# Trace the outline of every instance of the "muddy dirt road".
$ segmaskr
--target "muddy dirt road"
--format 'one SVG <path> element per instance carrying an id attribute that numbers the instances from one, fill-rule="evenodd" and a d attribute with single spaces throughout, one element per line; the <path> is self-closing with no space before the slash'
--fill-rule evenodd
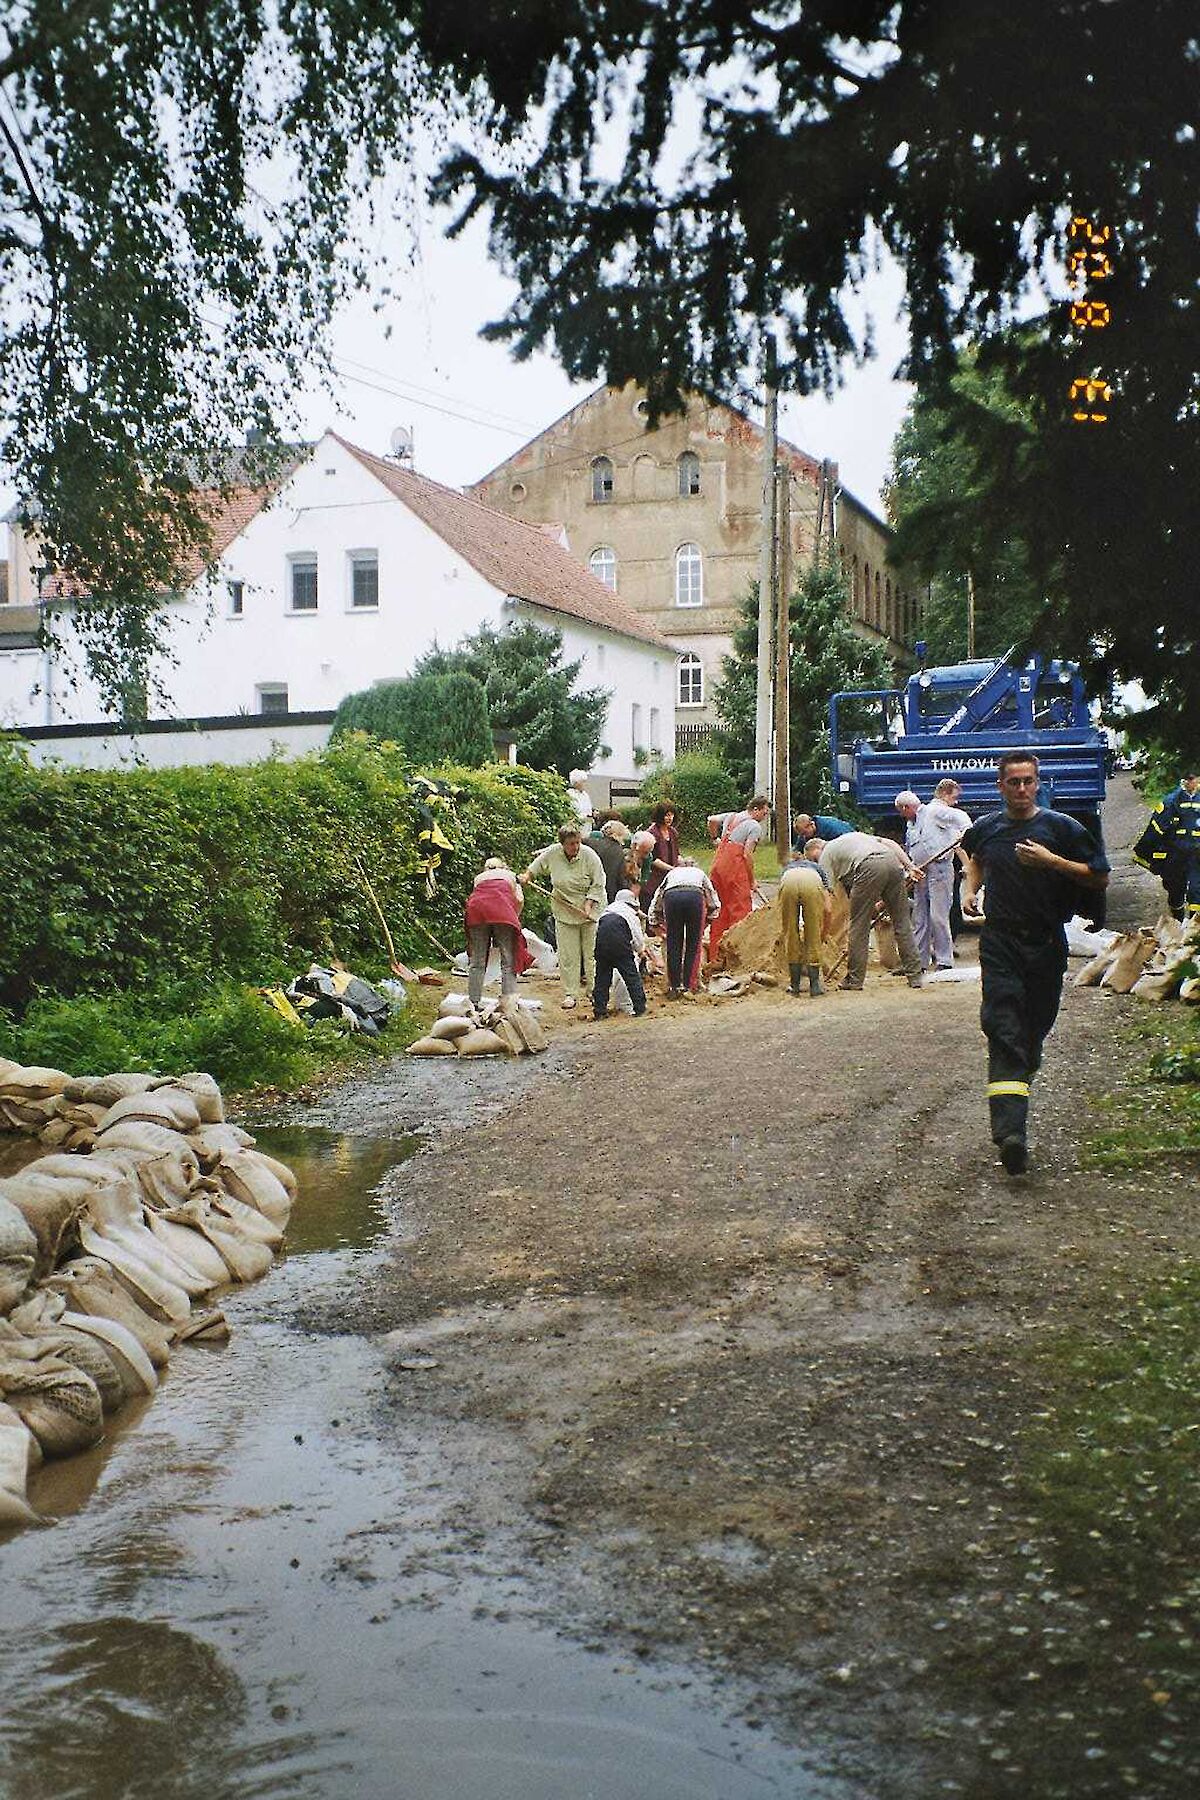
<path id="1" fill-rule="evenodd" d="M 1040 1396 L 1029 1348 L 1039 1334 L 1096 1321 L 1112 1283 L 1143 1281 L 1195 1244 L 1200 1217 L 1191 1171 L 1170 1169 L 1151 1192 L 1143 1179 L 1080 1173 L 1096 1097 L 1137 1078 L 1116 999 L 1070 989 L 1034 1103 L 1034 1175 L 1009 1182 L 987 1143 L 976 986 L 908 987 L 875 974 L 865 995 L 796 1000 L 778 991 L 638 1021 L 572 1026 L 523 1098 L 492 1096 L 491 1116 L 438 1139 L 405 1170 L 392 1202 L 407 1241 L 349 1307 L 312 1309 L 313 1328 L 378 1333 L 391 1361 L 390 1416 L 437 1442 L 455 1499 L 453 1529 L 516 1548 L 556 1616 L 578 1636 L 729 1673 L 750 1686 L 749 1717 L 802 1748 L 809 1767 L 865 1797 L 1186 1792 L 1187 1773 L 1168 1750 L 1166 1774 L 1126 1741 L 1124 1716 L 1148 1705 L 1138 1654 L 1083 1593 L 1057 1590 L 1048 1547 L 1020 1515 L 1013 1452 Z M 1159 893 L 1119 854 L 1111 918 L 1150 917 Z M 1127 845 L 1138 810 L 1127 791 L 1108 812 L 1111 842 Z"/>

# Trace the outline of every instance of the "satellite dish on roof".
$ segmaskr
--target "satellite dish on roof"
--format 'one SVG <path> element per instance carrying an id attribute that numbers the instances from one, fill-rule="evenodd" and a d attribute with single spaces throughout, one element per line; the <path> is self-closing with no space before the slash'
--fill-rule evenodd
<path id="1" fill-rule="evenodd" d="M 392 432 L 390 438 L 390 448 L 391 456 L 397 460 L 404 461 L 411 461 L 413 456 L 413 434 L 410 428 L 398 425 Z"/>

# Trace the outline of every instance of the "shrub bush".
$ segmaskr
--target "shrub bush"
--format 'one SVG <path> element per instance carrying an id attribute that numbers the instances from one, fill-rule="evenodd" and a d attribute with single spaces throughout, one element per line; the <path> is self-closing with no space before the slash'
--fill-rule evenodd
<path id="1" fill-rule="evenodd" d="M 655 770 L 643 782 L 641 790 L 641 822 L 647 821 L 651 807 L 661 800 L 672 801 L 678 808 L 680 834 L 689 842 L 706 841 L 706 819 L 713 814 L 734 810 L 744 803 L 746 796 L 740 795 L 724 763 L 715 755 L 696 752 L 681 755 L 675 763 Z"/>
<path id="2" fill-rule="evenodd" d="M 235 768 L 219 766 L 112 772 L 33 768 L 15 751 L 0 752 L 0 862 L 8 874 L 0 1003 L 21 1012 L 38 994 L 81 995 L 158 988 L 177 979 L 265 983 L 336 955 L 352 966 L 379 963 L 381 933 L 360 870 L 368 874 L 404 958 L 426 962 L 432 953 L 422 923 L 454 949 L 462 942 L 462 903 L 484 856 L 501 853 L 517 868 L 553 836 L 570 811 L 562 778 L 499 764 L 437 770 L 456 789 L 441 821 L 456 850 L 444 860 L 430 900 L 419 862 L 413 764 L 398 747 L 351 734 L 316 756 Z"/>
<path id="3" fill-rule="evenodd" d="M 351 731 L 363 731 L 381 740 L 397 743 L 417 765 L 434 765 L 445 761 L 476 768 L 494 758 L 487 695 L 482 683 L 467 672 L 420 675 L 380 684 L 345 697 L 336 711 L 331 733 L 333 740 Z"/>

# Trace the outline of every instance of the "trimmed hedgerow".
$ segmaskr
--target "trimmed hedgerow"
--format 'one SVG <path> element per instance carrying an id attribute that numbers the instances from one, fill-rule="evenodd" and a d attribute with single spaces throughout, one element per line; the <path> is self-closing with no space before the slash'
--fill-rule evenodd
<path id="1" fill-rule="evenodd" d="M 32 768 L 16 749 L 0 750 L 0 861 L 8 874 L 0 969 L 0 1004 L 20 1012 L 39 994 L 76 995 L 154 988 L 176 979 L 267 982 L 295 972 L 312 959 L 379 960 L 381 933 L 359 869 L 367 871 L 405 960 L 425 961 L 431 953 L 422 923 L 453 948 L 462 942 L 462 904 L 484 855 L 498 853 L 520 867 L 569 814 L 560 777 L 496 764 L 478 770 L 445 766 L 431 772 L 455 789 L 439 820 L 455 848 L 437 871 L 437 892 L 429 898 L 419 860 L 417 803 L 410 788 L 415 768 L 399 748 L 350 734 L 317 756 L 238 767 L 210 766 L 168 770 L 86 771 Z"/>

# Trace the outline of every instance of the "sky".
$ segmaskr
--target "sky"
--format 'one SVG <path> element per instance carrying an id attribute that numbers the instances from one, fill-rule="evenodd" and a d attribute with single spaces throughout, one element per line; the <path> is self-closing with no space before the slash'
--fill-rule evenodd
<path id="1" fill-rule="evenodd" d="M 314 384 L 301 403 L 301 424 L 307 437 L 330 425 L 359 446 L 386 455 L 395 427 L 413 432 L 416 470 L 453 487 L 474 482 L 568 410 L 597 385 L 573 386 L 549 355 L 517 363 L 504 346 L 482 342 L 478 330 L 504 311 L 512 286 L 489 261 L 482 222 L 451 243 L 434 222 L 423 225 L 411 269 L 395 281 L 396 297 L 376 308 L 370 295 L 361 296 L 338 322 L 332 339 L 337 383 L 331 395 Z M 862 370 L 848 369 L 845 386 L 834 398 L 784 399 L 780 408 L 780 433 L 810 454 L 837 462 L 842 485 L 877 510 L 893 441 L 912 391 L 892 373 L 904 353 L 905 337 L 898 315 L 902 289 L 899 273 L 892 267 L 873 277 L 863 294 L 882 353 Z"/>

